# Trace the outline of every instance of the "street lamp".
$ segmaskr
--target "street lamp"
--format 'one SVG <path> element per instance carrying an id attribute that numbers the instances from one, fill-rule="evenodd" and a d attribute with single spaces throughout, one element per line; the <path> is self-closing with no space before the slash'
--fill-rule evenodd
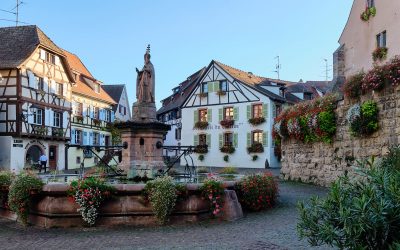
<path id="1" fill-rule="evenodd" d="M 26 114 L 22 113 L 20 115 L 23 120 L 26 121 L 26 119 L 30 116 L 34 115 L 33 112 L 38 108 L 40 108 L 37 105 L 33 104 L 32 103 L 29 107 L 30 112 L 31 112 L 30 114 Z"/>

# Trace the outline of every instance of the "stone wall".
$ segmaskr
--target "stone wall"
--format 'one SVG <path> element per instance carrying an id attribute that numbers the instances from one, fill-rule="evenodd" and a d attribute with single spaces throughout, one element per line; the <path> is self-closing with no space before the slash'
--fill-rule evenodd
<path id="1" fill-rule="evenodd" d="M 362 97 L 361 102 L 372 99 L 378 104 L 379 110 L 379 130 L 372 135 L 367 137 L 359 138 L 353 137 L 350 133 L 346 118 L 347 110 L 358 101 L 354 100 L 344 100 L 339 102 L 336 110 L 337 118 L 337 131 L 332 144 L 318 143 L 306 144 L 292 140 L 283 140 L 282 145 L 282 159 L 281 178 L 288 180 L 292 180 L 306 182 L 324 186 L 327 186 L 347 171 L 352 174 L 353 170 L 352 166 L 355 159 L 360 159 L 367 158 L 371 156 L 381 157 L 387 153 L 390 146 L 398 144 L 400 140 L 400 89 L 387 88 L 380 93 L 373 93 Z"/>

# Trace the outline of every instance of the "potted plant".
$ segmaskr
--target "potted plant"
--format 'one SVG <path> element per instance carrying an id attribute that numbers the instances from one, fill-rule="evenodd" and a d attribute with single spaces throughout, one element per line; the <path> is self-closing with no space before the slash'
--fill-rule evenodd
<path id="1" fill-rule="evenodd" d="M 222 146 L 220 149 L 220 150 L 222 153 L 233 154 L 235 152 L 235 148 L 233 146 L 229 145 L 224 145 L 226 146 Z"/>
<path id="2" fill-rule="evenodd" d="M 81 115 L 76 115 L 75 117 L 78 123 L 79 122 L 83 122 L 83 116 Z"/>
<path id="3" fill-rule="evenodd" d="M 63 137 L 64 133 L 63 134 L 63 129 L 61 128 L 52 128 L 52 136 L 59 137 Z"/>
<path id="4" fill-rule="evenodd" d="M 96 126 L 100 126 L 101 122 L 99 119 L 94 118 L 93 121 L 94 125 Z"/>
<path id="5" fill-rule="evenodd" d="M 11 186 L 12 181 L 14 178 L 15 177 L 13 173 L 9 171 L 0 171 L 0 192 L 3 191 L 8 191 L 9 189 L 10 184 Z"/>
<path id="6" fill-rule="evenodd" d="M 208 153 L 208 146 L 206 145 L 199 145 L 195 146 L 194 152 L 200 154 L 204 154 Z"/>
<path id="7" fill-rule="evenodd" d="M 261 124 L 265 122 L 267 120 L 263 117 L 258 117 L 256 118 L 250 118 L 248 121 L 249 123 L 255 126 Z"/>
<path id="8" fill-rule="evenodd" d="M 204 98 L 208 96 L 208 93 L 207 92 L 203 92 L 197 95 L 201 98 Z"/>
<path id="9" fill-rule="evenodd" d="M 364 12 L 362 12 L 360 16 L 361 20 L 366 21 L 368 21 L 372 15 L 372 17 L 376 16 L 376 7 L 374 6 L 370 7 L 367 7 Z"/>
<path id="10" fill-rule="evenodd" d="M 226 91 L 220 90 L 219 89 L 216 93 L 217 95 L 222 96 L 226 95 Z"/>
<path id="11" fill-rule="evenodd" d="M 199 129 L 206 129 L 208 127 L 209 123 L 206 121 L 198 121 L 197 123 L 196 121 L 194 128 Z"/>
<path id="12" fill-rule="evenodd" d="M 386 47 L 379 47 L 375 49 L 372 54 L 373 60 L 374 62 L 379 61 L 385 60 L 387 56 L 388 52 L 388 48 Z"/>
<path id="13" fill-rule="evenodd" d="M 264 152 L 264 148 L 262 144 L 263 143 L 261 143 L 256 142 L 251 145 L 251 146 L 247 148 L 247 150 L 249 154 L 254 153 L 262 153 Z"/>
<path id="14" fill-rule="evenodd" d="M 228 128 L 234 125 L 234 120 L 229 119 L 225 119 L 220 121 L 220 125 L 225 128 Z"/>

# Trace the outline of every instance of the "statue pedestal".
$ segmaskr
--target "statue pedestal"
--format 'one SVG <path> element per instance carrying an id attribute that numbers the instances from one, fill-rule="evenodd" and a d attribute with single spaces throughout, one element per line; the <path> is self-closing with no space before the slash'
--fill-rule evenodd
<path id="1" fill-rule="evenodd" d="M 141 122 L 152 121 L 156 121 L 156 108 L 155 103 L 141 103 L 135 102 L 132 107 L 133 121 Z"/>
<path id="2" fill-rule="evenodd" d="M 117 128 L 121 131 L 121 136 L 122 142 L 128 142 L 128 148 L 122 151 L 122 161 L 119 166 L 120 168 L 124 170 L 128 177 L 132 178 L 136 176 L 146 176 L 151 178 L 155 172 L 164 167 L 163 157 L 163 152 L 162 148 L 164 136 L 170 129 L 170 125 L 163 124 L 157 121 L 148 121 L 140 122 L 135 120 L 117 124 Z"/>

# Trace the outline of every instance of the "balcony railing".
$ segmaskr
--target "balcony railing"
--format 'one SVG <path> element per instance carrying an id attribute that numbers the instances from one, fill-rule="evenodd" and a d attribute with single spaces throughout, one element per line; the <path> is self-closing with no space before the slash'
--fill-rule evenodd
<path id="1" fill-rule="evenodd" d="M 41 125 L 37 125 L 31 124 L 30 129 L 30 131 L 28 131 L 27 130 L 28 134 L 33 135 L 39 137 L 51 137 L 55 139 L 64 139 L 65 137 L 65 129 L 61 128 L 46 126 Z"/>

